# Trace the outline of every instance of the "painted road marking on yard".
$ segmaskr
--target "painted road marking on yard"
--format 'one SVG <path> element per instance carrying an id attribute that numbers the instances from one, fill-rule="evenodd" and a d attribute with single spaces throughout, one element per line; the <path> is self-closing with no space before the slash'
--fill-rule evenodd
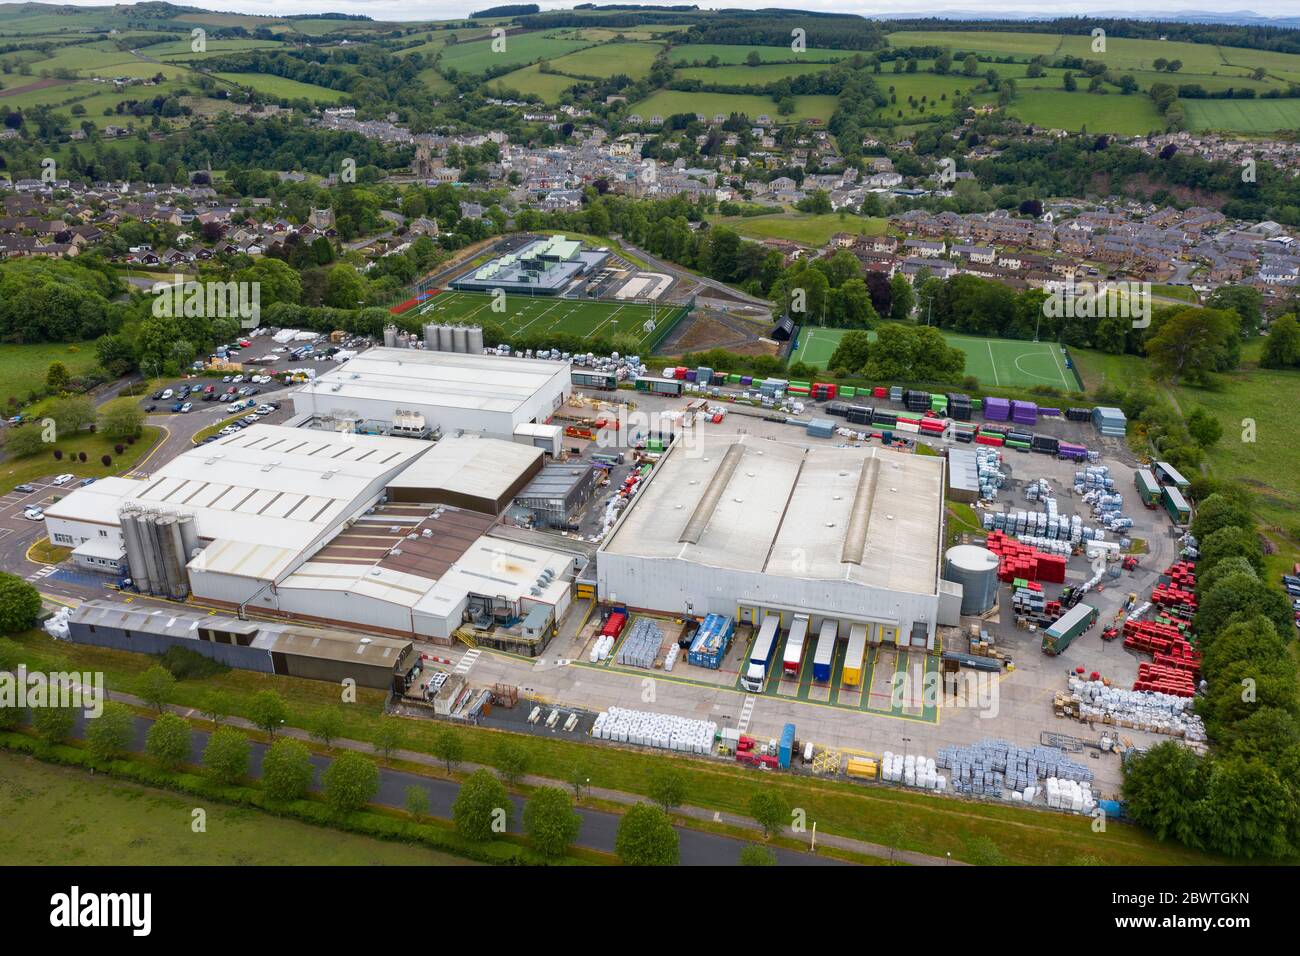
<path id="1" fill-rule="evenodd" d="M 737 731 L 742 734 L 746 732 L 756 703 L 756 697 L 753 695 L 747 695 L 745 699 L 737 726 Z"/>
<path id="2" fill-rule="evenodd" d="M 463 656 L 455 668 L 454 673 L 458 675 L 463 675 L 467 673 L 481 655 L 482 651 L 476 648 L 469 651 Z"/>
<path id="3" fill-rule="evenodd" d="M 991 342 L 986 341 L 986 345 L 990 356 L 990 360 L 995 380 L 995 385 L 1000 385 L 999 377 L 997 371 L 997 363 L 994 357 Z"/>
<path id="4" fill-rule="evenodd" d="M 45 565 L 32 574 L 27 577 L 26 581 L 33 582 L 42 579 L 52 573 L 57 569 L 53 566 Z"/>

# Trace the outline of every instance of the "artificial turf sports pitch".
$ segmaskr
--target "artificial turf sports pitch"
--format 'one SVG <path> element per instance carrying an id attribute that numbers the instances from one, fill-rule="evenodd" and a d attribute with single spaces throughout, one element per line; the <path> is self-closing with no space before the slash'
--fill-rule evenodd
<path id="1" fill-rule="evenodd" d="M 637 340 L 639 353 L 647 355 L 689 311 L 688 307 L 672 305 L 652 306 L 644 303 L 518 295 L 505 295 L 503 311 L 493 311 L 494 298 L 490 293 L 447 291 L 433 296 L 418 308 L 419 316 L 428 321 L 456 323 L 490 322 L 501 327 L 507 338 L 517 335 L 544 336 L 548 333 L 563 333 L 595 342 L 612 340 L 616 336 L 631 336 Z"/>

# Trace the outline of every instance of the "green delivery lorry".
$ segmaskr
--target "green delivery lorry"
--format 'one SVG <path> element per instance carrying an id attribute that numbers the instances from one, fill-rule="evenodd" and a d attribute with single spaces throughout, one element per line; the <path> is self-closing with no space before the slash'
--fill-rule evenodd
<path id="1" fill-rule="evenodd" d="M 1067 611 L 1055 622 L 1044 631 L 1042 642 L 1042 650 L 1046 653 L 1054 656 L 1061 653 L 1071 644 L 1073 640 L 1091 628 L 1098 618 L 1098 610 L 1091 605 L 1080 603 Z"/>

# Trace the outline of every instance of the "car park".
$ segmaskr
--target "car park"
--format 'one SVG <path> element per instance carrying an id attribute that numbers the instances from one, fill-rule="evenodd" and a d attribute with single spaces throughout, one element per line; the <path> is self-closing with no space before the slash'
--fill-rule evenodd
<path id="1" fill-rule="evenodd" d="M 66 473 L 56 476 L 51 482 L 53 485 L 60 486 L 65 484 L 72 480 L 75 476 L 70 473 Z"/>

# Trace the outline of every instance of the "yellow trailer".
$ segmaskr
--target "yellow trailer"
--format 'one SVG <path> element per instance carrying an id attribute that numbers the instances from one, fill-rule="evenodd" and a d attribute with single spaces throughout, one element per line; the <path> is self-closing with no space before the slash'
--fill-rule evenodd
<path id="1" fill-rule="evenodd" d="M 842 682 L 845 686 L 854 687 L 859 686 L 862 681 L 862 673 L 867 641 L 867 624 L 851 624 L 846 655 L 842 675 Z"/>

